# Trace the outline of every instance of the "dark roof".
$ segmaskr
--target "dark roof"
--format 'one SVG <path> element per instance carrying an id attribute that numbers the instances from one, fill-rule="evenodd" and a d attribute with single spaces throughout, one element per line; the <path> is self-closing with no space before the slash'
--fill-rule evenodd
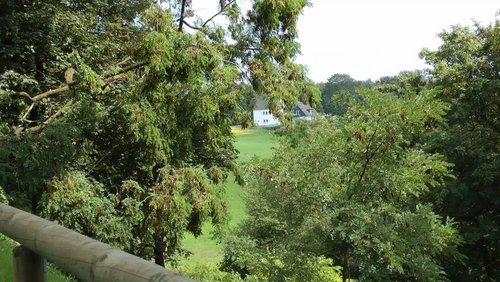
<path id="1" fill-rule="evenodd" d="M 313 116 L 315 111 L 314 108 L 310 107 L 310 106 L 303 103 L 299 101 L 294 108 L 294 112 L 297 111 L 299 111 L 299 116 Z"/>
<path id="2" fill-rule="evenodd" d="M 315 111 L 315 109 L 299 101 L 298 101 L 294 107 L 293 112 L 297 111 L 296 110 L 300 111 L 299 117 L 300 116 L 313 116 Z M 264 97 L 259 96 L 257 97 L 256 98 L 256 102 L 254 108 L 254 110 L 264 110 L 269 109 L 267 101 Z"/>

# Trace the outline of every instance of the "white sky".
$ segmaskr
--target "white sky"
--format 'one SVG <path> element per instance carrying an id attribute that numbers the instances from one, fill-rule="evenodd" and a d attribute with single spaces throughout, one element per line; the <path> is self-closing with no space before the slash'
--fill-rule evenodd
<path id="1" fill-rule="evenodd" d="M 431 49 L 437 49 L 441 42 L 437 35 L 440 31 L 447 30 L 454 24 L 473 25 L 473 19 L 483 24 L 494 23 L 495 15 L 500 8 L 500 1 L 488 0 L 351 0 L 312 0 L 313 6 L 306 9 L 304 13 L 299 20 L 299 41 L 302 47 L 302 55 L 298 57 L 298 62 L 307 66 L 309 71 L 309 77 L 317 82 L 325 81 L 332 75 L 336 73 L 345 73 L 356 79 L 361 80 L 369 79 L 376 80 L 382 76 L 398 74 L 402 70 L 422 69 L 428 66 L 417 56 L 424 46 Z"/>
<path id="2" fill-rule="evenodd" d="M 310 78 L 317 82 L 323 82 L 336 73 L 345 73 L 358 80 L 372 79 L 376 80 L 383 76 L 395 75 L 404 70 L 412 70 L 426 68 L 426 63 L 417 56 L 424 47 L 434 50 L 442 43 L 436 34 L 448 29 L 453 25 L 473 25 L 472 18 L 484 25 L 495 22 L 495 15 L 500 9 L 500 0 L 311 0 L 313 6 L 305 9 L 304 13 L 299 19 L 299 40 L 302 52 L 297 61 L 307 66 Z M 205 19 L 217 12 L 217 0 L 193 0 L 193 9 Z M 237 0 L 244 8 L 250 8 L 251 0 Z"/>

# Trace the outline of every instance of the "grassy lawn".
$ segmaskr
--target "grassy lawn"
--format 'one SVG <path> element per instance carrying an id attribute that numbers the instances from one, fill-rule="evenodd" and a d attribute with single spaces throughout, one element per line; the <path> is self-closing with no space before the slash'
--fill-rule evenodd
<path id="1" fill-rule="evenodd" d="M 189 234 L 183 242 L 185 248 L 194 254 L 188 258 L 180 260 L 179 264 L 182 268 L 187 267 L 187 268 L 194 267 L 199 264 L 216 264 L 221 261 L 222 257 L 221 246 L 217 245 L 216 241 L 212 239 L 210 234 L 213 229 L 210 223 L 206 223 L 203 228 L 203 234 L 196 238 Z M 242 130 L 238 128 L 233 128 L 233 132 L 236 136 L 235 145 L 239 152 L 239 161 L 249 161 L 253 156 L 266 157 L 272 156 L 272 148 L 276 143 L 271 131 L 263 129 L 250 129 Z M 236 183 L 232 174 L 226 184 L 226 190 L 225 199 L 229 206 L 230 216 L 229 226 L 234 227 L 244 219 L 246 215 L 245 205 L 243 198 L 243 188 Z"/>

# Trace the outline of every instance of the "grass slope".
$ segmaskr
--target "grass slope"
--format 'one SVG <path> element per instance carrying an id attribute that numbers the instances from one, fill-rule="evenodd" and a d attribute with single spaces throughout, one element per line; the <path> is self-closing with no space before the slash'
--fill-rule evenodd
<path id="1" fill-rule="evenodd" d="M 183 267 L 190 268 L 202 264 L 216 264 L 220 262 L 222 258 L 221 246 L 214 240 L 213 240 L 210 235 L 214 228 L 208 223 L 203 226 L 203 234 L 197 238 L 188 233 L 182 245 L 189 251 L 193 253 L 189 258 L 179 260 L 179 265 Z M 238 162 L 248 161 L 255 156 L 266 158 L 272 156 L 272 148 L 276 143 L 271 131 L 263 129 L 250 129 L 242 130 L 238 128 L 233 128 L 233 132 L 236 136 L 235 145 L 239 152 Z M 229 226 L 234 227 L 246 217 L 246 211 L 243 196 L 243 188 L 235 183 L 234 176 L 231 174 L 226 183 L 226 190 L 225 199 L 229 206 L 230 217 Z"/>

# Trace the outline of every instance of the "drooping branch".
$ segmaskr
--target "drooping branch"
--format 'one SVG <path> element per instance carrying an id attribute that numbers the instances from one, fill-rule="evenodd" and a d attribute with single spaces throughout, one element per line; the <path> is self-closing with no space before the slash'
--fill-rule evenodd
<path id="1" fill-rule="evenodd" d="M 28 98 L 32 102 L 39 101 L 48 97 L 64 93 L 70 90 L 73 85 L 77 84 L 80 81 L 76 79 L 58 88 L 49 90 L 32 97 L 26 92 L 18 92 L 17 95 L 22 96 Z M 147 64 L 147 61 L 142 61 L 137 63 L 130 65 L 116 72 L 104 76 L 104 82 L 109 83 L 120 78 L 122 73 L 123 74 L 130 71 L 141 67 Z"/>
<path id="2" fill-rule="evenodd" d="M 128 66 L 115 73 L 104 77 L 104 82 L 107 84 L 111 83 L 111 82 L 121 78 L 123 74 L 135 69 L 139 68 L 143 66 L 147 65 L 148 62 L 146 61 L 142 61 Z"/>

